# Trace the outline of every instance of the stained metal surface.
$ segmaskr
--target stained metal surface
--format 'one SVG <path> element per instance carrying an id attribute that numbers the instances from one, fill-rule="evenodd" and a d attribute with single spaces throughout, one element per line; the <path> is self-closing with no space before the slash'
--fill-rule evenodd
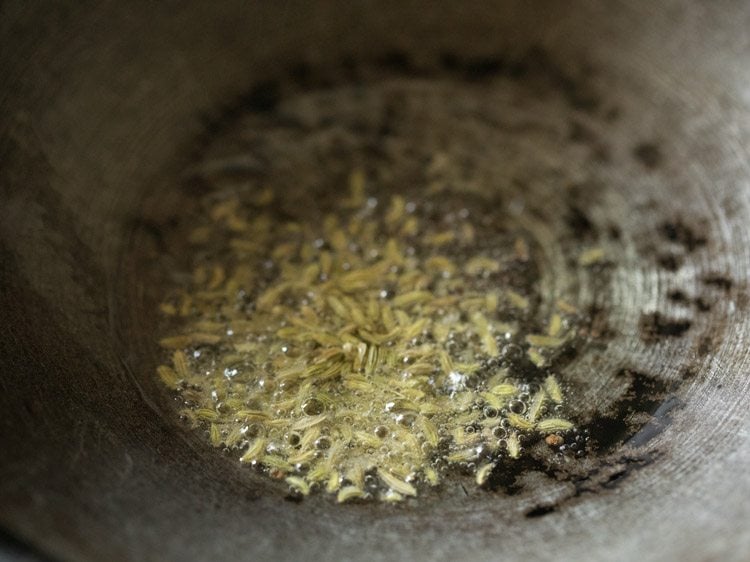
<path id="1" fill-rule="evenodd" d="M 22 3 L 4 3 L 0 20 L 0 72 L 3 78 L 0 120 L 0 300 L 4 316 L 0 329 L 0 440 L 0 522 L 7 533 L 52 558 L 69 560 L 342 559 L 363 560 L 426 559 L 741 560 L 750 547 L 750 535 L 744 523 L 750 517 L 748 355 L 748 220 L 750 216 L 750 34 L 750 9 L 742 2 L 579 3 L 463 3 L 454 7 L 409 3 L 258 4 L 177 5 L 103 3 L 35 8 Z M 439 70 L 483 79 L 494 74 L 526 80 L 518 65 L 540 69 L 572 118 L 560 153 L 546 148 L 535 155 L 570 180 L 574 163 L 585 176 L 595 169 L 601 189 L 585 188 L 579 198 L 577 224 L 613 225 L 621 249 L 605 290 L 580 298 L 600 305 L 608 343 L 577 358 L 576 372 L 592 376 L 591 397 L 617 385 L 659 382 L 661 390 L 650 421 L 612 458 L 578 480 L 555 481 L 535 471 L 527 474 L 529 493 L 490 493 L 396 508 L 373 505 L 334 506 L 324 501 L 288 502 L 180 429 L 169 415 L 154 377 L 144 297 L 129 258 L 136 230 L 144 231 L 144 201 L 150 201 L 156 227 L 175 205 L 175 180 L 190 161 L 197 142 L 231 116 L 227 108 L 255 102 L 270 82 L 351 71 L 364 60 L 423 77 Z"/>

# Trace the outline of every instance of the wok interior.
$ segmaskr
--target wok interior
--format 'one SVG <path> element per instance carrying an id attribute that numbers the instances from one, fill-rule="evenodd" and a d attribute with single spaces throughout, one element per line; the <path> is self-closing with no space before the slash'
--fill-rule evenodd
<path id="1" fill-rule="evenodd" d="M 241 3 L 130 6 L 104 3 L 85 9 L 72 4 L 44 10 L 20 4 L 6 6 L 2 25 L 3 115 L 2 221 L 3 393 L 2 525 L 12 534 L 45 554 L 66 559 L 206 559 L 210 557 L 420 559 L 520 557 L 598 559 L 605 556 L 696 559 L 749 545 L 750 535 L 739 526 L 748 509 L 741 502 L 750 485 L 743 472 L 750 453 L 736 442 L 748 424 L 744 344 L 747 319 L 744 285 L 748 267 L 745 225 L 748 213 L 746 55 L 740 46 L 748 13 L 738 2 L 714 5 L 633 2 L 605 8 L 593 2 L 534 4 L 510 2 L 432 7 L 417 3 L 358 6 L 342 3 L 245 6 Z M 600 172 L 612 195 L 599 210 L 623 231 L 622 261 L 603 297 L 614 338 L 604 353 L 588 353 L 577 368 L 601 375 L 625 366 L 656 373 L 674 389 L 663 430 L 583 484 L 545 481 L 536 492 L 511 497 L 500 493 L 448 497 L 401 508 L 373 505 L 334 506 L 326 501 L 285 502 L 266 485 L 183 430 L 167 413 L 169 404 L 153 375 L 154 355 L 147 288 L 140 283 L 131 252 L 154 238 L 132 234 L 163 225 L 179 203 L 178 178 L 201 142 L 265 85 L 304 72 L 341 79 L 362 60 L 399 67 L 399 72 L 424 76 L 452 64 L 467 73 L 513 72 L 514 64 L 542 52 L 558 87 L 578 111 L 605 123 L 608 111 L 618 112 L 617 124 L 603 129 L 610 162 Z M 690 321 L 686 334 L 669 334 L 670 323 L 643 326 L 643 312 Z M 668 298 L 678 290 L 710 309 Z M 657 261 L 672 252 L 683 260 L 675 267 Z M 650 341 L 643 330 L 665 337 Z"/>

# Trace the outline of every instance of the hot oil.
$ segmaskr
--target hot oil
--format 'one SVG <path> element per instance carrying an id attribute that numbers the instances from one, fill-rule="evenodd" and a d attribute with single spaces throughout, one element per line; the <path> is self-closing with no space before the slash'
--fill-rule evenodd
<path id="1" fill-rule="evenodd" d="M 571 372 L 582 350 L 607 343 L 593 304 L 606 288 L 617 242 L 594 233 L 580 236 L 582 210 L 570 211 L 572 194 L 564 186 L 590 178 L 590 154 L 560 142 L 567 129 L 565 99 L 541 99 L 510 81 L 471 85 L 455 80 L 379 79 L 371 84 L 295 93 L 268 110 L 244 112 L 204 150 L 198 164 L 186 172 L 187 198 L 156 267 L 166 281 L 161 297 L 163 364 L 157 371 L 163 382 L 174 391 L 181 417 L 216 446 L 272 479 L 285 479 L 292 493 L 301 496 L 320 489 L 343 501 L 366 498 L 395 502 L 471 479 L 480 487 L 513 487 L 516 476 L 527 470 L 578 475 L 587 471 L 588 427 L 612 397 L 592 404 L 586 393 L 596 383 Z M 593 206 L 600 194 L 584 193 Z"/>

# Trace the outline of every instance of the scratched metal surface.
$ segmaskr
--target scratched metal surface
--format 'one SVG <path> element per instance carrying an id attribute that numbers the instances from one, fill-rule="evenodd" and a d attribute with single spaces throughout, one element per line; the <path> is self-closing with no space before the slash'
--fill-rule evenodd
<path id="1" fill-rule="evenodd" d="M 750 549 L 750 518 L 748 356 L 748 219 L 750 215 L 750 33 L 750 9 L 741 1 L 715 2 L 538 2 L 465 3 L 438 8 L 417 2 L 241 5 L 77 3 L 41 7 L 5 2 L 0 16 L 1 130 L 0 281 L 3 320 L 0 326 L 0 441 L 0 523 L 16 550 L 21 543 L 42 556 L 65 560 L 345 559 L 358 560 L 429 559 L 742 560 Z M 573 164 L 596 168 L 603 195 L 580 204 L 594 223 L 618 227 L 618 259 L 604 290 L 591 296 L 583 279 L 580 299 L 598 298 L 609 337 L 605 347 L 585 350 L 574 369 L 593 378 L 592 398 L 618 384 L 618 373 L 640 373 L 665 388 L 650 423 L 582 479 L 555 482 L 536 473 L 527 475 L 529 491 L 512 496 L 500 493 L 448 498 L 396 509 L 370 505 L 334 506 L 323 501 L 287 502 L 180 430 L 167 414 L 151 370 L 142 294 L 128 258 L 143 205 L 161 190 L 164 209 L 175 204 L 170 186 L 190 159 L 196 140 L 260 83 L 304 74 L 300 61 L 315 69 L 352 69 L 361 60 L 378 61 L 404 74 L 465 73 L 471 78 L 518 74 L 517 63 L 544 67 L 575 125 L 558 130 L 565 159 L 547 145 L 536 157 L 568 174 Z"/>

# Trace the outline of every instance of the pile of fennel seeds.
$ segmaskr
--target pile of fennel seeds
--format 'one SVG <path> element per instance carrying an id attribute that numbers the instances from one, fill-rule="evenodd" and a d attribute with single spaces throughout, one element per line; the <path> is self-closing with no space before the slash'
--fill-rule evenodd
<path id="1" fill-rule="evenodd" d="M 170 352 L 169 363 L 157 368 L 162 382 L 179 393 L 185 419 L 206 430 L 213 446 L 236 451 L 241 461 L 287 483 L 301 496 L 322 488 L 342 502 L 363 497 L 395 502 L 417 494 L 420 486 L 437 486 L 446 471 L 456 467 L 473 473 L 479 486 L 485 483 L 501 458 L 517 459 L 524 454 L 523 441 L 544 436 L 549 445 L 558 445 L 573 425 L 560 417 L 564 396 L 553 374 L 534 384 L 516 377 L 512 357 L 544 367 L 556 350 L 572 337 L 575 309 L 560 300 L 543 327 L 524 331 L 534 298 L 530 288 L 502 286 L 503 273 L 511 264 L 530 261 L 529 241 L 518 231 L 506 240 L 488 240 L 469 209 L 456 209 L 436 218 L 424 205 L 395 194 L 378 200 L 367 196 L 363 174 L 355 170 L 346 196 L 322 219 L 299 220 L 277 216 L 271 190 L 257 192 L 249 202 L 229 195 L 208 205 L 204 222 L 196 224 L 189 236 L 195 258 L 190 277 L 177 284 L 160 307 L 176 329 L 159 343 Z"/>

